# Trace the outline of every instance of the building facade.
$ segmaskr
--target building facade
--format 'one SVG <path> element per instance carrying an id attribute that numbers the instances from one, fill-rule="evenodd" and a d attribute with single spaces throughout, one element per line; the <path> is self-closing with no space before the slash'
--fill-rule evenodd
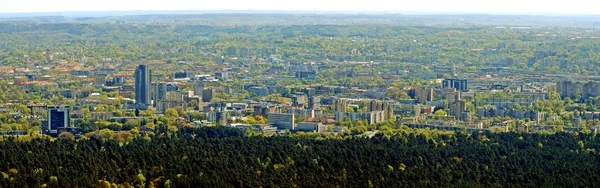
<path id="1" fill-rule="evenodd" d="M 150 104 L 150 94 L 151 76 L 151 72 L 148 67 L 147 65 L 139 65 L 134 74 L 135 80 L 135 93 L 136 105 L 138 105 L 138 108 L 147 108 L 148 104 Z"/>
<path id="2" fill-rule="evenodd" d="M 66 128 L 70 128 L 71 127 L 70 118 L 70 107 L 68 106 L 52 106 L 48 107 L 48 130 L 50 134 L 58 134 L 60 129 Z"/>
<path id="3" fill-rule="evenodd" d="M 279 129 L 282 129 L 295 130 L 295 115 L 293 114 L 273 113 L 269 113 L 267 118 L 268 120 L 268 124 L 274 126 L 275 126 Z"/>
<path id="4" fill-rule="evenodd" d="M 468 85 L 467 80 L 459 79 L 444 79 L 442 83 L 442 88 L 454 88 L 458 91 L 467 91 L 468 89 Z"/>

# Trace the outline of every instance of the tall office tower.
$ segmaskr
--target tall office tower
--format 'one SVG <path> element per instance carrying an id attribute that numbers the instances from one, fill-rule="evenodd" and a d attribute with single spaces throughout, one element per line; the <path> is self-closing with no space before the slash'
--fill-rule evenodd
<path id="1" fill-rule="evenodd" d="M 142 108 L 143 109 L 147 108 L 148 104 L 150 104 L 150 92 L 151 76 L 151 72 L 148 67 L 147 65 L 140 64 L 138 67 L 135 71 L 135 94 L 136 104 L 138 108 Z"/>
<path id="2" fill-rule="evenodd" d="M 48 130 L 50 134 L 58 134 L 59 130 L 59 129 L 72 127 L 70 125 L 70 110 L 69 106 L 51 106 L 49 107 L 48 108 Z"/>

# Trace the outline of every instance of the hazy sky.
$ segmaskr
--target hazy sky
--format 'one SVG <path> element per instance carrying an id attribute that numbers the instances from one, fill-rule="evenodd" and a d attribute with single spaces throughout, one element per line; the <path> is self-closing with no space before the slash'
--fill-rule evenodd
<path id="1" fill-rule="evenodd" d="M 458 12 L 481 13 L 550 13 L 573 14 L 600 14 L 600 3 L 595 0 L 359 0 L 234 0 L 0 0 L 0 13 L 35 12 L 76 11 L 138 10 L 259 10 L 308 10 L 331 11 L 400 11 L 423 12 Z"/>

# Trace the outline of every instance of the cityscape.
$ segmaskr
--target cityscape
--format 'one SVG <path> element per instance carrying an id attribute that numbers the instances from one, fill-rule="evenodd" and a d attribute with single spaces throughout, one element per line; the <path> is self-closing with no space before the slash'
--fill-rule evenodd
<path id="1" fill-rule="evenodd" d="M 79 16 L 93 13 L 42 13 L 0 14 L 0 152 L 4 159 L 0 164 L 0 187 L 415 187 L 419 186 L 436 187 L 593 187 L 600 184 L 595 175 L 600 172 L 600 141 L 596 137 L 600 130 L 600 28 L 597 16 L 454 14 L 339 13 L 228 11 L 143 14 L 106 12 L 107 16 Z"/>

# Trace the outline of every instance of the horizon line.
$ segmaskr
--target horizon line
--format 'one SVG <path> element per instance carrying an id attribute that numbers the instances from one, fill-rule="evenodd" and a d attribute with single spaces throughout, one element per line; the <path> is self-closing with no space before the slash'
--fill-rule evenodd
<path id="1" fill-rule="evenodd" d="M 234 12 L 241 13 L 261 13 L 266 14 L 279 13 L 296 14 L 300 13 L 323 14 L 330 14 L 334 13 L 339 14 L 392 14 L 419 15 L 438 15 L 442 14 L 463 15 L 494 15 L 517 16 L 600 16 L 600 13 L 571 13 L 549 12 L 510 12 L 506 11 L 498 12 L 486 12 L 464 11 L 419 11 L 397 10 L 389 10 L 384 11 L 378 10 L 280 10 L 258 9 L 231 9 L 209 10 L 197 10 L 192 9 L 188 10 L 88 10 L 46 11 L 18 12 L 0 12 L 0 15 L 12 15 L 35 14 L 47 14 L 44 16 L 62 16 L 60 15 L 51 15 L 54 14 L 93 13 L 111 13 L 119 12 L 117 13 L 156 12 L 169 12 L 168 14 L 188 14 L 217 13 L 221 12 L 222 13 Z M 127 15 L 116 15 L 119 16 L 129 16 Z"/>

